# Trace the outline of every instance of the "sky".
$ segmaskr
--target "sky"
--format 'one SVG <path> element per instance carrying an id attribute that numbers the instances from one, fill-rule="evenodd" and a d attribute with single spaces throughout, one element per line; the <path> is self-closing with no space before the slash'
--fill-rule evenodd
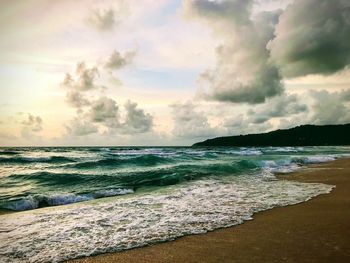
<path id="1" fill-rule="evenodd" d="M 350 0 L 100 0 L 25 0 L 0 0 L 0 146 L 67 146 L 188 145 L 212 137 L 264 132 L 307 124 L 340 124 L 350 122 Z"/>

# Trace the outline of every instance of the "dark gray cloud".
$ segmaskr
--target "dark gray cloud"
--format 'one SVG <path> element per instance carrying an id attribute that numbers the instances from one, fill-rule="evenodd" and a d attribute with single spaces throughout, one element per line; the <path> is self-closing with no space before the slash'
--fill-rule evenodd
<path id="1" fill-rule="evenodd" d="M 137 103 L 129 101 L 123 107 L 119 107 L 115 100 L 104 96 L 92 102 L 86 107 L 85 111 L 81 110 L 78 114 L 66 127 L 68 134 L 76 136 L 83 136 L 99 132 L 97 127 L 102 127 L 105 132 L 111 135 L 115 134 L 130 135 L 149 132 L 152 131 L 153 125 L 153 119 L 152 115 L 137 107 Z"/>
<path id="2" fill-rule="evenodd" d="M 108 69 L 113 70 L 117 70 L 122 68 L 126 66 L 131 64 L 136 54 L 136 52 L 135 50 L 131 51 L 128 51 L 123 54 L 115 50 L 110 56 L 106 62 L 105 67 Z"/>
<path id="3" fill-rule="evenodd" d="M 274 127 L 268 119 L 263 121 L 264 122 L 252 122 L 251 118 L 243 115 L 244 114 L 239 114 L 241 115 L 232 116 L 228 117 L 223 120 L 222 127 L 224 128 L 223 133 L 223 135 L 228 135 L 226 136 L 235 135 L 239 135 L 244 134 L 255 133 L 259 132 L 260 133 L 265 132 L 270 130 Z"/>
<path id="4" fill-rule="evenodd" d="M 210 124 L 206 116 L 207 114 L 196 109 L 198 108 L 192 102 L 183 103 L 183 104 L 179 103 L 171 105 L 174 124 L 173 128 L 172 133 L 175 137 L 188 138 L 193 138 L 193 139 L 210 137 L 218 134 L 218 130 L 215 130 Z"/>
<path id="5" fill-rule="evenodd" d="M 102 87 L 97 85 L 96 85 L 95 81 L 99 74 L 97 67 L 94 67 L 88 68 L 84 62 L 81 62 L 77 64 L 76 69 L 75 76 L 70 75 L 72 74 L 67 73 L 62 83 L 62 86 L 68 88 L 72 90 L 81 91 L 87 91 L 97 89 Z"/>
<path id="6" fill-rule="evenodd" d="M 311 123 L 308 117 L 309 116 L 300 115 L 296 115 L 296 116 L 281 118 L 279 120 L 278 129 L 287 129 L 296 127 L 302 125 L 310 124 Z"/>
<path id="7" fill-rule="evenodd" d="M 118 109 L 118 107 L 116 103 L 113 99 L 106 97 L 101 97 L 97 100 L 92 102 L 90 106 L 89 115 L 91 121 L 94 122 L 102 122 L 107 121 L 107 120 L 112 118 L 113 119 L 117 117 Z"/>
<path id="8" fill-rule="evenodd" d="M 311 91 L 311 96 L 314 98 L 315 102 L 313 105 L 313 115 L 310 121 L 311 123 L 320 124 L 341 124 L 350 122 L 350 109 L 349 105 L 350 99 L 350 89 L 339 92 L 330 93 L 329 91 Z"/>
<path id="9" fill-rule="evenodd" d="M 137 103 L 131 102 L 132 101 L 127 101 L 124 106 L 126 113 L 125 118 L 123 122 L 120 127 L 122 132 L 124 133 L 131 134 L 143 133 L 148 132 L 152 129 L 153 125 L 153 117 L 142 109 L 137 108 Z"/>
<path id="10" fill-rule="evenodd" d="M 266 122 L 272 118 L 289 117 L 296 114 L 305 113 L 309 110 L 306 104 L 300 102 L 300 98 L 296 95 L 287 95 L 283 94 L 285 95 L 278 96 L 268 100 L 266 103 L 260 106 L 253 110 L 248 111 L 248 114 L 252 123 L 258 124 Z"/>
<path id="11" fill-rule="evenodd" d="M 117 103 L 114 99 L 97 93 L 108 89 L 98 84 L 99 71 L 97 67 L 89 67 L 83 62 L 77 64 L 76 71 L 74 75 L 67 73 L 61 85 L 67 89 L 66 100 L 69 106 L 78 109 L 76 117 L 66 126 L 69 135 L 78 136 L 83 136 L 99 132 L 98 129 L 102 130 L 106 133 L 113 134 L 121 134 L 126 135 L 130 134 L 145 133 L 151 131 L 153 126 L 153 117 L 142 109 L 138 108 L 136 103 L 129 101 L 123 107 L 119 107 Z M 123 68 L 131 63 L 137 51 L 130 51 L 126 52 L 122 55 L 118 51 L 114 51 L 102 69 L 101 73 L 107 73 L 102 70 L 114 70 Z"/>
<path id="12" fill-rule="evenodd" d="M 175 137 L 189 139 L 196 141 L 212 137 L 236 135 L 254 133 L 261 133 L 270 131 L 279 127 L 278 122 L 287 125 L 287 122 L 299 123 L 307 120 L 309 116 L 309 110 L 307 106 L 301 102 L 301 97 L 294 95 L 282 95 L 270 99 L 264 104 L 255 105 L 245 113 L 241 113 L 237 105 L 226 103 L 218 103 L 217 105 L 220 110 L 216 112 L 212 105 L 209 107 L 205 105 L 196 105 L 191 102 L 171 104 L 174 127 L 173 125 L 172 135 Z M 209 120 L 209 115 L 212 118 Z"/>
<path id="13" fill-rule="evenodd" d="M 79 62 L 76 66 L 75 74 L 66 73 L 65 77 L 61 85 L 62 87 L 67 89 L 66 97 L 66 101 L 69 106 L 76 108 L 80 111 L 82 107 L 89 106 L 91 102 L 87 99 L 86 92 L 92 91 L 104 88 L 101 86 L 96 84 L 96 80 L 99 75 L 98 68 L 94 67 L 88 68 L 84 62 Z"/>
<path id="14" fill-rule="evenodd" d="M 27 115 L 27 119 L 23 121 L 22 122 L 23 125 L 30 128 L 33 132 L 37 132 L 42 130 L 42 124 L 43 122 L 40 116 L 35 116 L 31 114 L 28 113 Z"/>
<path id="15" fill-rule="evenodd" d="M 119 23 L 120 22 L 115 19 L 117 18 L 114 9 L 110 8 L 108 9 L 103 9 L 105 10 L 97 9 L 93 10 L 90 15 L 89 20 L 90 24 L 99 30 L 104 31 L 112 30 L 117 23 Z"/>
<path id="16" fill-rule="evenodd" d="M 34 135 L 34 134 L 39 132 L 42 131 L 43 127 L 42 128 L 43 123 L 42 119 L 40 116 L 36 116 L 29 113 L 27 113 L 27 118 L 21 122 L 22 126 L 21 133 L 22 137 L 26 137 L 29 138 Z"/>
<path id="17" fill-rule="evenodd" d="M 80 108 L 86 106 L 90 104 L 90 101 L 87 99 L 85 97 L 82 93 L 78 91 L 72 90 L 73 91 L 68 91 L 66 95 L 66 102 L 67 102 L 69 106 L 76 108 Z"/>
<path id="18" fill-rule="evenodd" d="M 78 136 L 84 136 L 92 134 L 99 132 L 98 131 L 97 127 L 92 123 L 84 118 L 83 116 L 77 116 L 67 125 L 66 126 L 67 131 L 69 135 Z"/>
<path id="19" fill-rule="evenodd" d="M 282 78 L 302 76 L 310 74 L 320 74 L 325 75 L 334 73 L 348 67 L 350 63 L 350 4 L 348 0 L 305 0 L 285 1 L 291 3 L 284 11 L 280 10 L 256 13 L 251 10 L 264 1 L 221 0 L 217 1 L 207 0 L 183 0 L 183 6 L 186 16 L 202 21 L 209 25 L 216 37 L 222 38 L 222 43 L 216 50 L 217 61 L 215 65 L 204 72 L 199 76 L 200 95 L 209 100 L 238 103 L 259 104 L 276 96 L 281 96 L 284 92 Z M 270 118 L 270 114 L 257 116 L 255 121 L 262 124 Z"/>
<path id="20" fill-rule="evenodd" d="M 282 14 L 276 27 L 275 33 L 276 37 L 269 43 L 268 47 L 271 52 L 271 60 L 279 65 L 285 77 L 293 77 L 302 76 L 310 74 L 331 74 L 343 69 L 350 63 L 350 6 L 348 0 L 295 0 Z"/>
<path id="21" fill-rule="evenodd" d="M 79 62 L 76 67 L 75 74 L 66 73 L 65 77 L 62 83 L 61 82 L 62 87 L 67 88 L 66 101 L 71 107 L 78 108 L 80 111 L 82 107 L 89 106 L 91 103 L 86 94 L 87 92 L 96 90 L 101 89 L 105 89 L 106 87 L 97 84 L 99 76 L 99 70 L 96 66 L 90 67 L 86 66 L 85 62 Z M 115 70 L 120 69 L 132 63 L 133 60 L 136 54 L 136 51 L 128 51 L 123 54 L 115 50 L 107 60 L 104 68 L 108 70 Z M 113 76 L 111 76 L 114 83 L 120 85 L 121 82 Z"/>
<path id="22" fill-rule="evenodd" d="M 342 101 L 349 102 L 350 100 L 350 89 L 346 89 L 348 90 L 344 90 L 340 92 L 340 96 L 342 100 Z"/>
<path id="23" fill-rule="evenodd" d="M 239 128 L 243 126 L 245 121 L 244 116 L 243 114 L 240 114 L 236 116 L 232 116 L 224 119 L 222 125 L 224 128 L 233 129 Z"/>
<path id="24" fill-rule="evenodd" d="M 195 18 L 203 20 L 205 22 L 211 23 L 211 26 L 215 24 L 217 30 L 221 30 L 224 23 L 228 23 L 232 26 L 246 24 L 250 24 L 250 16 L 254 1 L 252 0 L 228 0 L 221 1 L 201 0 L 183 0 L 183 8 L 185 11 L 185 15 L 191 18 Z"/>
<path id="25" fill-rule="evenodd" d="M 138 108 L 137 103 L 129 101 L 125 103 L 124 107 L 119 108 L 115 100 L 107 97 L 102 97 L 93 102 L 92 101 L 88 114 L 88 118 L 91 122 L 98 123 L 108 128 L 110 133 L 128 134 L 131 135 L 141 133 L 145 133 L 151 131 L 153 126 L 153 117 L 142 109 Z"/>
<path id="26" fill-rule="evenodd" d="M 199 18 L 206 21 L 212 28 L 214 33 L 223 39 L 224 43 L 216 49 L 217 62 L 215 66 L 202 74 L 199 79 L 202 95 L 208 99 L 237 103 L 247 103 L 252 104 L 263 103 L 266 99 L 283 93 L 283 86 L 278 68 L 270 60 L 270 53 L 266 46 L 273 36 L 274 27 L 277 22 L 281 11 L 264 12 L 251 18 L 251 9 L 254 1 L 227 0 L 219 1 L 190 1 L 185 1 L 185 9 L 189 17 Z"/>

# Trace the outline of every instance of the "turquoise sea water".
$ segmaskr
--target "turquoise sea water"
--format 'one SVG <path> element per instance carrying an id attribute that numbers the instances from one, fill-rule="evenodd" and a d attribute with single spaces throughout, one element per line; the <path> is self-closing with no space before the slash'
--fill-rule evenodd
<path id="1" fill-rule="evenodd" d="M 288 173 L 299 169 L 307 164 L 318 163 L 350 156 L 350 147 L 305 147 L 223 148 L 159 147 L 87 147 L 83 148 L 0 148 L 0 208 L 14 211 L 31 210 L 27 212 L 2 215 L 0 223 L 0 262 L 45 262 L 60 261 L 81 256 L 122 250 L 168 240 L 184 235 L 202 233 L 218 228 L 235 225 L 250 219 L 253 213 L 275 207 L 293 204 L 305 201 L 317 195 L 330 192 L 333 186 L 318 184 L 309 184 L 276 180 L 274 173 Z"/>

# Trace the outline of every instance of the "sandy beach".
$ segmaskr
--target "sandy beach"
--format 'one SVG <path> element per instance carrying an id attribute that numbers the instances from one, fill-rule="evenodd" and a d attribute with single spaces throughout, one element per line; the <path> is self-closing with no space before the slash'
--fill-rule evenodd
<path id="1" fill-rule="evenodd" d="M 121 252 L 101 255 L 69 261 L 73 263 L 112 262 L 350 262 L 350 159 L 344 159 L 329 163 L 313 166 L 293 174 L 280 176 L 280 180 L 295 180 L 303 182 L 313 182 L 337 185 L 331 194 L 319 196 L 307 202 L 292 206 L 276 208 L 253 215 L 255 219 L 238 226 L 218 230 L 205 234 L 182 237 L 174 241 Z"/>

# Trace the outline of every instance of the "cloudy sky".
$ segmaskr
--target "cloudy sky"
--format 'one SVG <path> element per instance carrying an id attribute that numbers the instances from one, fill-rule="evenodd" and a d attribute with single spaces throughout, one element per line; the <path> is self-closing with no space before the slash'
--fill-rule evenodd
<path id="1" fill-rule="evenodd" d="M 103 0 L 59 0 L 0 0 L 0 146 L 56 145 L 188 145 L 210 137 L 264 132 L 279 128 L 287 128 L 303 124 L 337 124 L 350 122 L 350 0 Z"/>

